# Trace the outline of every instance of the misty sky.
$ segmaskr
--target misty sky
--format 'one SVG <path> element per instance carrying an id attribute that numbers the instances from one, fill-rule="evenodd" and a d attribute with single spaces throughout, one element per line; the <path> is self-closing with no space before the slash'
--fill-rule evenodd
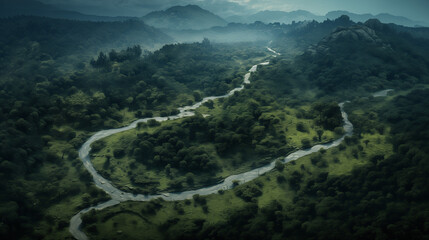
<path id="1" fill-rule="evenodd" d="M 419 20 L 429 22 L 429 0 L 39 0 L 46 3 L 53 4 L 72 10 L 77 10 L 84 13 L 91 14 L 116 16 L 117 15 L 142 16 L 151 11 L 156 10 L 163 10 L 171 6 L 177 5 L 196 4 L 204 8 L 214 12 L 222 16 L 226 16 L 236 14 L 241 15 L 262 10 L 277 10 L 290 11 L 302 9 L 307 10 L 316 14 L 323 15 L 330 11 L 337 10 L 345 10 L 357 13 L 369 13 L 373 14 L 388 13 L 395 15 L 404 16 L 414 20 Z"/>

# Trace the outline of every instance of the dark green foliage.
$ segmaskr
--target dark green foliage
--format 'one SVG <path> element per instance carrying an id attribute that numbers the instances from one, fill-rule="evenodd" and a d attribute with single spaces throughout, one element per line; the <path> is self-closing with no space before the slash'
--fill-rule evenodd
<path id="1" fill-rule="evenodd" d="M 204 118 L 200 117 L 192 117 L 184 120 L 183 127 L 165 127 L 156 132 L 154 135 L 143 134 L 139 136 L 139 140 L 134 144 L 142 150 L 136 155 L 137 161 L 145 163 L 151 166 L 165 167 L 169 164 L 169 168 L 173 167 L 185 171 L 194 171 L 198 170 L 203 171 L 212 171 L 216 170 L 216 166 L 210 157 L 212 154 L 203 148 L 198 146 L 197 142 L 191 141 L 194 140 L 203 141 L 205 137 L 201 139 L 195 139 L 195 135 L 198 131 L 207 130 L 202 127 L 206 124 Z M 150 127 L 152 120 L 148 122 Z M 190 126 L 190 129 L 185 126 Z"/>
<path id="2" fill-rule="evenodd" d="M 405 154 L 409 151 L 415 151 L 417 147 L 420 151 L 429 152 L 428 145 L 425 143 L 429 141 L 428 129 L 427 127 L 429 115 L 427 110 L 429 107 L 429 103 L 427 100 L 429 96 L 429 91 L 427 90 L 416 90 L 405 96 L 401 96 L 396 98 L 391 106 L 386 106 L 382 114 L 382 118 L 389 122 L 392 126 L 391 133 L 397 136 L 393 142 L 395 151 L 396 149 L 401 154 Z"/>
<path id="3" fill-rule="evenodd" d="M 299 122 L 298 122 L 296 126 L 296 129 L 301 132 L 308 132 L 308 130 L 304 124 L 305 123 Z"/>
<path id="4" fill-rule="evenodd" d="M 114 149 L 113 152 L 114 157 L 117 158 L 122 158 L 125 154 L 125 153 L 124 149 Z"/>
<path id="5" fill-rule="evenodd" d="M 152 134 L 140 134 L 132 146 L 125 151 L 134 153 L 137 161 L 149 167 L 161 169 L 166 172 L 169 177 L 173 177 L 170 169 L 179 169 L 183 175 L 189 172 L 198 175 L 206 173 L 214 173 L 220 170 L 215 160 L 218 156 L 231 159 L 232 164 L 245 163 L 257 160 L 254 164 L 262 165 L 267 158 L 284 154 L 293 148 L 287 145 L 285 134 L 277 132 L 280 127 L 280 118 L 273 114 L 262 112 L 263 106 L 274 103 L 273 99 L 266 98 L 255 90 L 248 90 L 249 93 L 238 93 L 222 102 L 223 114 L 207 118 L 198 115 L 184 119 L 180 122 L 161 127 Z M 215 151 L 211 148 L 203 147 L 205 143 L 215 145 Z M 150 120 L 147 125 L 152 126 L 156 121 Z M 236 156 L 237 151 L 244 154 Z M 193 185 L 192 181 L 188 181 L 188 185 Z M 248 96 L 253 96 L 253 99 Z"/>
<path id="6" fill-rule="evenodd" d="M 194 194 L 196 195 L 193 195 L 194 204 L 202 205 L 206 205 L 206 201 L 205 197 L 200 196 L 199 194 Z"/>
<path id="7" fill-rule="evenodd" d="M 252 201 L 256 201 L 256 198 L 262 195 L 262 191 L 261 191 L 259 186 L 253 182 L 246 184 L 234 188 L 234 191 L 235 195 L 239 197 L 248 202 Z"/>
<path id="8" fill-rule="evenodd" d="M 142 49 L 140 45 L 136 45 L 132 47 L 127 47 L 127 49 L 119 52 L 114 51 L 116 50 L 111 50 L 109 53 L 109 60 L 113 62 L 123 62 L 129 60 L 134 60 L 140 58 L 142 54 Z"/>
<path id="9" fill-rule="evenodd" d="M 301 140 L 302 145 L 304 149 L 312 147 L 311 146 L 311 141 L 309 139 L 305 138 Z"/>
<path id="10" fill-rule="evenodd" d="M 323 131 L 322 129 L 319 129 L 316 131 L 318 136 L 318 141 L 320 142 L 322 140 L 322 136 L 324 132 Z"/>
<path id="11" fill-rule="evenodd" d="M 143 214 L 152 214 L 150 215 L 156 214 L 156 212 L 162 208 L 162 204 L 160 203 L 163 201 L 160 197 L 159 199 L 155 199 L 148 202 L 145 205 L 142 209 L 141 212 Z"/>
<path id="12" fill-rule="evenodd" d="M 107 55 L 102 52 L 100 52 L 98 57 L 97 60 L 92 59 L 90 62 L 91 65 L 96 68 L 106 68 L 106 69 L 110 67 L 110 62 Z"/>
<path id="13" fill-rule="evenodd" d="M 285 166 L 283 162 L 280 160 L 276 160 L 275 164 L 275 168 L 280 172 L 281 172 L 283 171 Z"/>
<path id="14" fill-rule="evenodd" d="M 328 103 L 317 102 L 312 105 L 312 111 L 314 115 L 316 124 L 321 126 L 326 129 L 330 130 L 334 130 L 336 127 L 340 126 L 342 122 L 342 118 L 340 109 L 337 103 L 334 102 Z M 323 129 L 321 133 L 317 132 L 320 140 L 323 133 Z"/>
<path id="15" fill-rule="evenodd" d="M 93 59 L 90 62 L 91 66 L 95 68 L 103 68 L 107 71 L 110 71 L 113 63 L 115 62 L 119 62 L 120 63 L 126 61 L 131 61 L 139 59 L 142 53 L 141 45 L 137 45 L 133 47 L 128 47 L 127 49 L 120 52 L 119 53 L 114 50 L 111 50 L 108 55 L 102 52 L 100 52 L 98 57 L 97 60 Z"/>
<path id="16" fill-rule="evenodd" d="M 105 141 L 101 140 L 94 142 L 91 146 L 91 150 L 93 153 L 97 153 L 98 152 L 106 146 L 106 145 Z"/>
<path id="17" fill-rule="evenodd" d="M 303 174 L 297 171 L 294 171 L 291 175 L 288 180 L 289 185 L 293 190 L 297 191 L 299 190 L 301 186 L 300 187 L 302 180 Z"/>
<path id="18" fill-rule="evenodd" d="M 280 175 L 276 177 L 276 181 L 280 184 L 286 182 L 286 178 L 282 175 Z"/>
<path id="19" fill-rule="evenodd" d="M 318 167 L 327 167 L 327 162 L 324 158 L 321 152 L 317 153 L 316 153 L 312 155 L 311 155 L 310 159 L 312 164 Z"/>

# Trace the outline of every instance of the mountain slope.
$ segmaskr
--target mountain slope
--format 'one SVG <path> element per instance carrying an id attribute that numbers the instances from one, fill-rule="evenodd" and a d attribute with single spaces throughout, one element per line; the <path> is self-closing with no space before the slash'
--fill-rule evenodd
<path id="1" fill-rule="evenodd" d="M 405 89 L 417 83 L 427 83 L 429 74 L 427 67 L 429 63 L 428 52 L 429 54 L 428 40 L 414 38 L 409 35 L 399 33 L 389 26 L 377 20 L 370 20 L 364 23 L 346 27 L 338 28 L 315 46 L 310 48 L 299 60 L 308 76 L 318 87 L 326 92 L 331 92 L 350 90 L 357 92 L 364 90 L 370 92 L 386 88 Z"/>
<path id="2" fill-rule="evenodd" d="M 48 54 L 53 58 L 56 58 L 76 53 L 87 55 L 91 55 L 102 49 L 121 48 L 138 44 L 145 48 L 149 48 L 161 44 L 172 42 L 172 38 L 159 30 L 149 26 L 140 21 L 134 20 L 130 20 L 122 22 L 98 22 L 76 21 L 38 17 L 23 17 L 0 19 L 0 30 L 3 34 L 0 37 L 0 50 L 4 50 L 4 57 L 17 46 L 27 43 L 40 45 L 42 51 Z M 9 53 L 13 56 L 15 54 Z"/>
<path id="3" fill-rule="evenodd" d="M 386 14 L 386 13 L 376 15 L 368 14 L 357 14 L 346 11 L 332 11 L 328 13 L 327 12 L 326 17 L 330 19 L 335 19 L 341 16 L 342 15 L 348 15 L 351 19 L 352 20 L 356 22 L 364 22 L 370 19 L 374 19 L 375 18 L 380 20 L 381 22 L 386 23 L 392 23 L 405 26 L 414 27 L 419 25 L 423 26 L 428 25 L 427 23 L 414 21 L 405 17 L 399 16 L 395 16 L 390 14 Z"/>
<path id="4" fill-rule="evenodd" d="M 16 0 L 12 1 L 8 0 L 0 0 L 0 18 L 4 18 L 23 15 L 28 16 L 39 16 L 55 18 L 64 19 L 76 20 L 91 21 L 120 21 L 124 20 L 131 19 L 131 17 L 112 17 L 100 16 L 88 15 L 82 14 L 78 12 L 64 10 L 51 5 L 45 4 L 35 0 Z"/>
<path id="5" fill-rule="evenodd" d="M 214 14 L 195 5 L 188 5 L 186 6 L 178 6 L 172 7 L 164 11 L 158 11 L 152 12 L 141 18 L 149 25 L 159 28 L 178 29 L 191 29 L 195 30 L 206 29 L 216 26 L 224 26 L 228 23 L 225 20 Z"/>

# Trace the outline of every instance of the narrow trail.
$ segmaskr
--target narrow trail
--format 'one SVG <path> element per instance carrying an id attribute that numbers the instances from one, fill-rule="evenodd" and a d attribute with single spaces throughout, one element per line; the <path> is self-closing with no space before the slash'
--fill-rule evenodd
<path id="1" fill-rule="evenodd" d="M 157 198 L 161 198 L 167 201 L 174 201 L 187 199 L 191 199 L 193 195 L 198 194 L 202 196 L 205 195 L 216 194 L 220 189 L 225 190 L 233 188 L 233 183 L 237 181 L 242 182 L 250 181 L 271 170 L 275 167 L 275 160 L 264 166 L 240 174 L 228 176 L 223 182 L 216 185 L 193 190 L 175 193 L 149 195 L 137 194 L 122 191 L 117 188 L 108 180 L 102 177 L 95 169 L 91 162 L 89 154 L 91 150 L 90 145 L 96 141 L 114 134 L 136 128 L 137 124 L 141 122 L 147 122 L 153 119 L 159 122 L 187 117 L 195 115 L 192 111 L 198 108 L 207 101 L 217 99 L 230 97 L 236 92 L 243 90 L 245 84 L 250 84 L 250 77 L 252 73 L 256 72 L 259 65 L 268 65 L 269 61 L 254 65 L 244 76 L 243 84 L 240 87 L 233 89 L 226 94 L 221 96 L 206 97 L 201 101 L 193 105 L 178 108 L 180 114 L 166 117 L 155 117 L 136 120 L 126 127 L 115 129 L 103 130 L 96 133 L 83 144 L 79 151 L 79 157 L 88 171 L 92 175 L 95 185 L 106 192 L 112 199 L 108 201 L 83 209 L 71 218 L 69 229 L 70 233 L 78 240 L 87 240 L 88 238 L 81 228 L 82 221 L 81 215 L 93 210 L 101 210 L 118 204 L 127 201 L 149 201 Z M 352 135 L 353 129 L 352 123 L 348 120 L 348 116 L 344 109 L 345 102 L 339 104 L 341 111 L 345 133 L 341 138 L 329 143 L 316 145 L 308 149 L 300 150 L 290 154 L 282 159 L 283 163 L 291 162 L 318 151 L 323 148 L 327 149 L 338 146 L 342 142 L 346 136 Z M 278 55 L 274 50 L 267 48 L 270 52 L 274 52 Z"/>

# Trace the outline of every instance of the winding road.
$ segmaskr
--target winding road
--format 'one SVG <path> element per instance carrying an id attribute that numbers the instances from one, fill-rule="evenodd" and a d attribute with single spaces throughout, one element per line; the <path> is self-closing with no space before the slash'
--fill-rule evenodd
<path id="1" fill-rule="evenodd" d="M 258 168 L 240 174 L 228 176 L 223 182 L 216 185 L 189 191 L 157 195 L 151 195 L 135 194 L 122 191 L 117 188 L 108 180 L 104 178 L 96 171 L 91 162 L 89 154 L 91 150 L 90 145 L 96 141 L 114 134 L 136 128 L 137 124 L 141 122 L 147 122 L 153 119 L 159 122 L 187 117 L 195 115 L 193 111 L 209 100 L 231 97 L 236 92 L 243 90 L 245 84 L 250 84 L 250 79 L 251 73 L 256 72 L 259 65 L 268 65 L 270 62 L 264 62 L 253 66 L 245 75 L 243 83 L 240 87 L 236 88 L 221 96 L 217 96 L 207 97 L 194 105 L 178 108 L 180 114 L 166 117 L 155 117 L 136 120 L 129 125 L 118 129 L 103 130 L 96 133 L 85 142 L 79 151 L 79 157 L 88 171 L 92 175 L 95 185 L 106 192 L 113 199 L 82 210 L 71 218 L 69 229 L 70 233 L 78 240 L 84 240 L 89 239 L 81 229 L 82 220 L 80 216 L 94 209 L 99 210 L 116 205 L 122 202 L 129 201 L 149 201 L 152 199 L 161 198 L 167 201 L 171 201 L 191 199 L 194 194 L 205 195 L 214 194 L 221 190 L 225 190 L 233 188 L 233 181 L 245 182 L 250 181 L 256 178 L 260 175 L 270 171 L 275 167 L 275 160 L 265 166 Z M 346 136 L 352 135 L 353 129 L 352 123 L 348 120 L 348 116 L 344 109 L 345 102 L 339 104 L 341 111 L 345 133 L 342 137 L 332 142 L 324 144 L 316 145 L 308 149 L 300 150 L 290 154 L 283 159 L 283 163 L 290 162 L 318 151 L 323 148 L 328 149 L 337 146 L 343 141 Z M 278 54 L 273 49 L 266 48 L 271 52 Z"/>

